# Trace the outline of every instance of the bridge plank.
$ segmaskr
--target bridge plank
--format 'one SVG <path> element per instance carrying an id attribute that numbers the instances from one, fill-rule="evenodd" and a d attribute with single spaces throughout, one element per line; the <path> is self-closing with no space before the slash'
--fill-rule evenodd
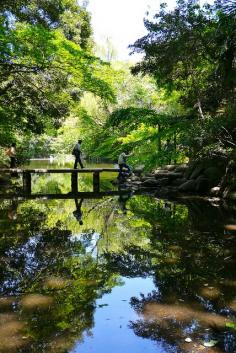
<path id="1" fill-rule="evenodd" d="M 97 172 L 95 173 L 108 172 L 119 172 L 119 168 L 94 168 L 74 169 L 17 169 L 19 168 L 12 169 L 8 169 L 4 168 L 6 169 L 0 169 L 0 174 L 4 174 L 15 173 L 22 174 L 25 172 L 27 172 L 33 174 L 33 173 L 37 174 L 56 173 L 60 174 L 69 173 L 92 173 Z"/>

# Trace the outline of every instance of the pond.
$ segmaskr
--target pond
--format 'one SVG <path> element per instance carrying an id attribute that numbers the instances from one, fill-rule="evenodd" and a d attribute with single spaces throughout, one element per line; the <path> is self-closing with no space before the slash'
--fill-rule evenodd
<path id="1" fill-rule="evenodd" d="M 236 205 L 196 198 L 184 198 L 176 201 L 160 200 L 150 194 L 138 195 L 128 193 L 127 195 L 109 196 L 101 198 L 77 200 L 72 199 L 64 200 L 0 200 L 0 352 L 40 353 L 45 352 L 66 353 L 195 353 L 199 352 L 216 353 L 236 353 L 236 275 L 235 271 L 236 235 Z M 34 177 L 34 192 L 64 193 L 71 189 L 68 176 L 58 175 Z M 82 191 L 90 189 L 90 179 L 84 175 L 79 184 Z M 104 190 L 113 188 L 111 181 L 114 176 L 103 177 L 102 186 Z"/>

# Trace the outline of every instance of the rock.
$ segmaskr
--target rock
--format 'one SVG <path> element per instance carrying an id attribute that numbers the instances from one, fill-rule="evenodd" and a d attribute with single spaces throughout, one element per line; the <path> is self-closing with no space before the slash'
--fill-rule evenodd
<path id="1" fill-rule="evenodd" d="M 223 195 L 223 197 L 230 200 L 234 200 L 235 202 L 236 198 L 236 192 L 229 192 L 226 190 Z"/>
<path id="2" fill-rule="evenodd" d="M 169 175 L 168 171 L 164 172 L 163 171 L 161 172 L 155 173 L 154 176 L 156 179 L 166 177 Z"/>
<path id="3" fill-rule="evenodd" d="M 175 171 L 177 173 L 182 172 L 183 173 L 190 167 L 186 164 L 179 164 L 181 165 L 177 165 Z"/>
<path id="4" fill-rule="evenodd" d="M 189 180 L 187 181 L 178 187 L 178 189 L 180 192 L 184 192 L 195 191 L 196 187 L 196 181 L 194 180 Z"/>
<path id="5" fill-rule="evenodd" d="M 185 178 L 178 178 L 174 180 L 173 180 L 171 184 L 171 185 L 175 186 L 179 186 L 187 181 L 187 179 Z"/>
<path id="6" fill-rule="evenodd" d="M 133 191 L 138 191 L 139 189 L 139 187 L 135 185 L 131 185 L 133 186 L 131 187 Z"/>
<path id="7" fill-rule="evenodd" d="M 208 191 L 209 189 L 209 182 L 208 178 L 207 178 L 202 175 L 200 175 L 196 180 L 196 191 L 200 193 L 204 193 Z"/>
<path id="8" fill-rule="evenodd" d="M 140 181 L 133 181 L 132 184 L 135 185 L 141 185 L 143 183 Z"/>
<path id="9" fill-rule="evenodd" d="M 195 179 L 200 175 L 203 170 L 204 169 L 202 165 L 197 165 L 196 168 L 195 167 L 189 178 L 190 180 Z"/>
<path id="10" fill-rule="evenodd" d="M 136 167 L 133 169 L 133 173 L 136 175 L 139 175 L 139 177 L 142 173 L 144 169 L 144 165 L 139 165 L 141 166 Z"/>
<path id="11" fill-rule="evenodd" d="M 177 179 L 183 177 L 183 175 L 184 174 L 175 172 L 171 172 L 167 174 L 167 175 L 170 180 Z"/>
<path id="12" fill-rule="evenodd" d="M 150 178 L 148 179 L 147 179 L 142 182 L 142 186 L 146 186 L 153 187 L 159 186 L 158 181 L 154 178 Z"/>
<path id="13" fill-rule="evenodd" d="M 163 178 L 169 178 L 167 179 L 171 180 L 183 177 L 182 173 L 170 172 L 166 172 L 168 173 L 161 173 L 155 174 L 155 178 L 157 179 L 165 177 Z"/>
<path id="14" fill-rule="evenodd" d="M 155 191 L 155 197 L 171 198 L 175 198 L 175 197 L 179 196 L 179 192 L 178 192 L 177 188 L 169 187 L 163 187 Z"/>
<path id="15" fill-rule="evenodd" d="M 133 182 L 136 181 L 140 181 L 140 178 L 137 176 L 132 176 L 131 179 Z"/>
<path id="16" fill-rule="evenodd" d="M 218 196 L 220 191 L 220 187 L 214 187 L 210 189 L 210 195 L 213 196 Z"/>
<path id="17" fill-rule="evenodd" d="M 168 172 L 168 170 L 160 169 L 158 169 L 154 171 L 154 175 L 162 174 L 160 175 L 164 174 L 167 174 Z"/>
<path id="18" fill-rule="evenodd" d="M 211 186 L 216 186 L 220 181 L 222 176 L 223 176 L 222 172 L 223 171 L 218 168 L 214 167 L 208 167 L 210 168 L 206 168 L 203 173 L 206 178 L 208 179 Z"/>
<path id="19" fill-rule="evenodd" d="M 153 176 L 151 177 L 145 176 L 144 176 L 139 179 L 143 181 L 150 180 L 156 181 L 155 177 Z"/>
<path id="20" fill-rule="evenodd" d="M 163 168 L 164 170 L 171 171 L 175 170 L 176 166 L 177 165 L 165 165 Z"/>
<path id="21" fill-rule="evenodd" d="M 156 180 L 156 185 L 161 186 L 167 186 L 169 183 L 169 179 L 167 178 L 164 178 Z"/>

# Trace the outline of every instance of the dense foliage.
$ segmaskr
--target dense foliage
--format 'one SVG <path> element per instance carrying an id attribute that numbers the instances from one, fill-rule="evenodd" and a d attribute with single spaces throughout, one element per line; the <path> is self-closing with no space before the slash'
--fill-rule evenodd
<path id="1" fill-rule="evenodd" d="M 130 160 L 132 164 L 143 164 L 149 169 L 169 161 L 176 162 L 199 158 L 228 158 L 235 147 L 236 139 L 235 121 L 234 117 L 236 109 L 235 102 L 235 79 L 236 31 L 235 4 L 231 1 L 215 1 L 214 5 L 206 5 L 202 7 L 194 0 L 178 0 L 175 9 L 171 10 L 163 4 L 152 20 L 148 17 L 144 22 L 148 34 L 130 46 L 132 52 L 142 53 L 144 58 L 130 69 L 136 77 L 131 76 L 126 65 L 120 65 L 113 61 L 111 71 L 110 83 L 117 97 L 116 103 L 105 103 L 101 100 L 90 96 L 88 105 L 88 97 L 84 97 L 81 103 L 84 114 L 82 120 L 79 116 L 77 121 L 78 133 L 85 137 L 86 152 L 93 156 L 107 157 L 115 161 L 121 151 L 133 152 L 133 156 Z M 167 152 L 166 145 L 167 138 L 171 141 L 172 149 Z M 63 129 L 61 139 L 63 140 Z"/>
<path id="2" fill-rule="evenodd" d="M 236 109 L 235 99 L 236 73 L 235 59 L 236 51 L 236 27 L 235 2 L 216 0 L 213 5 L 200 6 L 195 0 L 178 0 L 175 9 L 168 9 L 164 3 L 153 18 L 147 17 L 144 22 L 148 34 L 130 46 L 131 51 L 144 54 L 142 60 L 134 65 L 115 61 L 114 49 L 108 38 L 104 48 L 96 48 L 91 38 L 90 16 L 86 9 L 86 3 L 79 5 L 73 0 L 29 1 L 3 1 L 0 6 L 0 69 L 1 73 L 0 92 L 0 145 L 5 146 L 15 140 L 20 142 L 20 150 L 27 151 L 28 156 L 45 156 L 49 154 L 71 153 L 72 146 L 78 137 L 82 137 L 85 154 L 94 157 L 105 157 L 115 162 L 121 151 L 133 152 L 132 164 L 144 164 L 147 169 L 169 162 L 179 162 L 197 158 L 219 156 L 227 159 L 236 145 L 235 113 Z M 167 139 L 171 141 L 172 148 L 167 151 L 166 144 Z M 94 54 L 97 49 L 97 56 L 103 57 L 103 61 Z"/>
<path id="3" fill-rule="evenodd" d="M 1 75 L 0 88 L 0 139 L 3 146 L 12 141 L 19 140 L 22 144 L 23 140 L 32 138 L 32 134 L 41 134 L 45 132 L 49 135 L 54 134 L 63 121 L 77 105 L 80 98 L 85 91 L 92 92 L 106 100 L 114 100 L 114 96 L 107 82 L 102 77 L 103 63 L 93 55 L 92 49 L 90 17 L 84 6 L 79 6 L 75 0 L 53 0 L 49 1 L 7 1 L 1 2 L 0 9 L 0 71 Z"/>
<path id="4" fill-rule="evenodd" d="M 134 43 L 131 47 L 134 52 L 144 52 L 144 59 L 132 69 L 133 73 L 141 72 L 151 74 L 155 79 L 158 86 L 164 87 L 171 92 L 176 89 L 179 93 L 179 99 L 192 118 L 191 126 L 195 128 L 193 132 L 183 131 L 194 156 L 198 153 L 203 154 L 206 150 L 208 154 L 217 149 L 227 154 L 227 147 L 235 147 L 235 125 L 234 121 L 235 107 L 235 71 L 236 39 L 235 35 L 236 21 L 234 14 L 235 5 L 232 1 L 225 2 L 217 1 L 213 6 L 207 5 L 201 8 L 195 0 L 179 0 L 175 9 L 170 12 L 163 3 L 159 12 L 154 17 L 153 21 L 146 19 L 145 24 L 148 34 Z"/>

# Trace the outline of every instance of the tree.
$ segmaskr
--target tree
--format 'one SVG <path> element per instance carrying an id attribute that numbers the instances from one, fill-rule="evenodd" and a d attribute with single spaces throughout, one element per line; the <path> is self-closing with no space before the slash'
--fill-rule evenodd
<path id="1" fill-rule="evenodd" d="M 232 57 L 234 45 L 235 20 L 231 19 L 231 23 L 227 25 L 227 30 L 224 26 L 224 18 L 217 16 L 214 6 L 206 6 L 202 8 L 193 0 L 179 0 L 175 9 L 171 11 L 167 11 L 163 3 L 160 12 L 154 16 L 154 22 L 146 19 L 144 23 L 149 33 L 146 36 L 137 40 L 134 44 L 130 46 L 133 52 L 143 52 L 145 55 L 141 63 L 136 64 L 132 71 L 135 73 L 140 72 L 152 74 L 155 78 L 158 85 L 163 85 L 171 90 L 176 89 L 182 91 L 181 98 L 182 102 L 188 107 L 198 107 L 199 114 L 203 119 L 205 112 L 210 112 L 215 111 L 222 103 L 225 99 L 230 100 L 232 97 L 232 87 L 227 86 L 225 77 L 226 73 L 222 67 L 223 63 L 222 52 L 229 31 L 232 36 L 230 46 L 227 57 L 230 62 L 227 67 L 231 66 L 231 70 L 226 74 L 231 76 L 231 80 L 235 76 L 232 64 Z M 231 62 L 229 56 L 231 52 Z"/>
<path id="2" fill-rule="evenodd" d="M 0 135 L 7 128 L 9 132 L 8 137 L 16 135 L 17 131 L 41 133 L 47 129 L 52 131 L 58 128 L 65 116 L 69 115 L 70 111 L 78 102 L 84 91 L 92 92 L 106 100 L 114 100 L 114 95 L 109 85 L 102 77 L 103 62 L 91 54 L 89 37 L 91 33 L 90 18 L 85 8 L 80 7 L 74 0 L 66 1 L 62 0 L 40 1 L 17 1 L 5 1 L 0 8 L 0 35 L 1 39 L 0 70 L 1 75 L 0 86 Z M 73 16 L 73 22 L 69 21 Z"/>

